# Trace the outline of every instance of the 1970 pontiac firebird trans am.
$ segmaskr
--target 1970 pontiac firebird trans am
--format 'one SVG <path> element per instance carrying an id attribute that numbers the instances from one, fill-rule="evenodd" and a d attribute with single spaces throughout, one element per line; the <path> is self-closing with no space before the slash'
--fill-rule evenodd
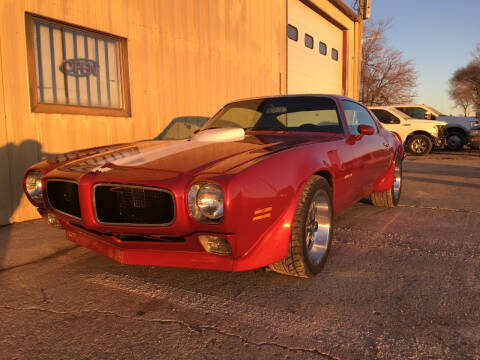
<path id="1" fill-rule="evenodd" d="M 315 95 L 290 95 L 243 100 L 227 104 L 188 140 L 156 141 L 150 140 L 71 152 L 39 163 L 28 169 L 24 179 L 24 189 L 28 197 L 49 224 L 65 229 L 69 240 L 123 263 L 240 271 L 268 266 L 276 272 L 302 277 L 309 277 L 319 272 L 325 263 L 331 245 L 333 216 L 368 195 L 374 205 L 392 207 L 398 203 L 401 191 L 403 148 L 398 136 L 384 129 L 364 106 L 347 97 Z"/>

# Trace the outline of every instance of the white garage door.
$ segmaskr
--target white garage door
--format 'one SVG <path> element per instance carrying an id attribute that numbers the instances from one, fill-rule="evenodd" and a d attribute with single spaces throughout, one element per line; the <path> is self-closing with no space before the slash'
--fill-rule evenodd
<path id="1" fill-rule="evenodd" d="M 287 54 L 288 58 L 287 73 L 288 78 L 287 89 L 288 93 L 323 93 L 343 95 L 345 90 L 343 85 L 344 37 L 342 30 L 299 0 L 288 0 L 288 23 Z"/>

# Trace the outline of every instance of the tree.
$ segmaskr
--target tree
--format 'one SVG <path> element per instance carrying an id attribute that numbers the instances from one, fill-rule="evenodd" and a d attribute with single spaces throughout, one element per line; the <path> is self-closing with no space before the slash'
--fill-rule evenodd
<path id="1" fill-rule="evenodd" d="M 365 25 L 363 39 L 360 94 L 360 101 L 369 106 L 376 105 L 386 105 L 398 103 L 405 103 L 412 102 L 416 95 L 415 91 L 417 84 L 417 73 L 413 64 L 413 60 L 403 60 L 401 51 L 389 47 L 384 34 L 390 25 L 390 21 L 380 20 L 375 21 L 369 20 Z"/>
<path id="2" fill-rule="evenodd" d="M 452 78 L 449 85 L 449 94 L 451 99 L 455 102 L 456 106 L 462 107 L 464 111 L 464 116 L 468 116 L 470 107 L 475 104 L 475 92 L 472 87 L 467 85 L 462 82 L 457 81 Z"/>
<path id="3" fill-rule="evenodd" d="M 472 59 L 466 66 L 456 70 L 450 80 L 450 96 L 457 105 L 464 107 L 465 101 L 465 97 L 469 99 L 469 105 L 473 104 L 477 112 L 480 112 L 480 43 L 473 54 L 472 52 Z"/>

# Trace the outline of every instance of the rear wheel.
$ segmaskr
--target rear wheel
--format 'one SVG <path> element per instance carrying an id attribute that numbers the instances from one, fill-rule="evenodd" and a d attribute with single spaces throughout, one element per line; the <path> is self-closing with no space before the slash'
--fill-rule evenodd
<path id="1" fill-rule="evenodd" d="M 422 156 L 428 154 L 431 150 L 433 146 L 433 144 L 431 140 L 428 136 L 419 134 L 415 135 L 414 135 L 408 140 L 407 145 L 407 151 L 413 155 L 420 156 Z"/>
<path id="2" fill-rule="evenodd" d="M 446 144 L 448 149 L 453 151 L 457 151 L 462 149 L 466 142 L 465 138 L 461 133 L 457 132 L 452 132 L 447 135 Z"/>
<path id="3" fill-rule="evenodd" d="M 381 192 L 373 193 L 369 196 L 373 205 L 383 207 L 395 207 L 398 203 L 400 198 L 402 186 L 402 160 L 398 155 L 395 161 L 394 173 L 394 177 L 392 186 L 387 190 Z"/>
<path id="4" fill-rule="evenodd" d="M 306 184 L 298 202 L 296 209 L 293 223 L 289 249 L 286 257 L 279 262 L 269 265 L 271 269 L 276 272 L 289 275 L 308 278 L 320 272 L 324 265 L 329 252 L 332 234 L 332 220 L 333 216 L 332 195 L 332 190 L 327 180 L 320 176 L 315 175 L 310 178 Z"/>

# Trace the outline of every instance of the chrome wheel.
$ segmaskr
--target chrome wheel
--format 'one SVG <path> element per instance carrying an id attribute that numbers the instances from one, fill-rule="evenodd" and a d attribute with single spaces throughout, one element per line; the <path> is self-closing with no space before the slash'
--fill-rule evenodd
<path id="1" fill-rule="evenodd" d="M 306 218 L 305 229 L 305 237 L 307 254 L 312 264 L 317 265 L 321 262 L 327 251 L 330 240 L 331 216 L 330 203 L 328 195 L 325 191 L 320 189 L 316 192 L 312 198 Z"/>
<path id="2" fill-rule="evenodd" d="M 397 158 L 395 162 L 394 174 L 393 187 L 393 197 L 397 202 L 400 196 L 402 181 L 402 164 L 401 160 Z"/>
<path id="3" fill-rule="evenodd" d="M 411 146 L 410 147 L 412 152 L 419 154 L 421 154 L 425 152 L 427 150 L 428 146 L 427 142 L 422 138 L 416 138 L 411 142 Z"/>

